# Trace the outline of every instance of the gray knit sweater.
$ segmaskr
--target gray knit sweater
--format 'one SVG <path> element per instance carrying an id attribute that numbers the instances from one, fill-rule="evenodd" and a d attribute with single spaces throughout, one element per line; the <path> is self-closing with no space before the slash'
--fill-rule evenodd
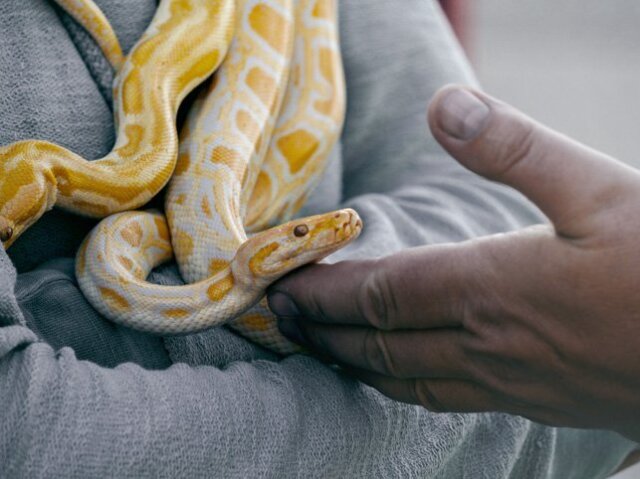
<path id="1" fill-rule="evenodd" d="M 93 222 L 57 211 L 48 214 L 0 258 L 0 477 L 481 477 L 494 478 L 517 477 L 605 477 L 634 445 L 613 433 L 550 428 L 504 414 L 433 414 L 421 408 L 397 403 L 306 356 L 279 358 L 222 328 L 197 335 L 164 340 L 136 333 L 103 320 L 83 299 L 73 276 L 73 254 Z M 434 90 L 448 82 L 471 83 L 475 80 L 434 3 L 429 0 L 340 0 L 342 46 L 348 86 L 348 114 L 342 140 L 324 180 L 305 209 L 306 214 L 345 205 L 358 209 L 367 226 L 360 240 L 331 259 L 376 257 L 415 245 L 446 242 L 512 229 L 543 220 L 537 211 L 517 193 L 464 171 L 438 147 L 425 126 L 425 107 Z M 92 159 L 108 153 L 114 139 L 110 97 L 112 73 L 99 51 L 86 34 L 45 0 L 0 0 L 0 145 L 31 137 L 56 141 Z M 98 0 L 128 49 L 147 25 L 155 9 L 155 0 Z M 171 264 L 153 274 L 158 283 L 180 282 Z"/>

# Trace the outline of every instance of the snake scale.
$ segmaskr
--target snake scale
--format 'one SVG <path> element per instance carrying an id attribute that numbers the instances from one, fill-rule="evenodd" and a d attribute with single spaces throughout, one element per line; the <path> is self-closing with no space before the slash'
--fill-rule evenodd
<path id="1" fill-rule="evenodd" d="M 0 148 L 0 238 L 6 248 L 25 230 L 55 205 L 72 212 L 95 217 L 104 217 L 115 212 L 133 209 L 145 204 L 162 189 L 172 175 L 177 158 L 178 142 L 175 120 L 178 108 L 185 96 L 214 72 L 224 58 L 233 33 L 234 21 L 234 3 L 227 1 L 164 1 L 149 28 L 122 64 L 114 83 L 114 114 L 117 127 L 117 138 L 113 150 L 104 158 L 91 162 L 60 146 L 45 141 L 33 140 L 20 141 Z M 90 0 L 83 0 L 82 4 L 94 5 Z M 181 68 L 165 68 L 178 63 Z M 70 2 L 60 1 L 63 7 Z"/>
<path id="2" fill-rule="evenodd" d="M 113 151 L 104 159 L 88 162 L 54 144 L 33 140 L 15 143 L 0 150 L 1 165 L 14 181 L 3 179 L 0 184 L 0 234 L 6 247 L 53 204 L 78 213 L 107 218 L 98 224 L 77 252 L 76 273 L 82 291 L 95 308 L 111 320 L 144 331 L 165 335 L 197 332 L 226 322 L 247 337 L 283 354 L 297 349 L 280 335 L 263 298 L 269 284 L 295 268 L 320 259 L 356 239 L 363 225 L 356 212 L 347 209 L 291 221 L 318 180 L 343 124 L 345 104 L 345 88 L 339 50 L 335 0 L 163 0 L 146 33 L 125 58 L 114 31 L 92 0 L 55 0 L 93 36 L 117 72 L 114 88 L 115 114 L 118 135 Z M 159 286 L 145 280 L 152 268 L 175 257 L 186 286 Z M 186 95 L 216 71 L 191 106 L 178 140 L 174 124 L 177 109 Z M 147 203 L 169 180 L 164 214 L 154 211 L 127 211 Z"/>

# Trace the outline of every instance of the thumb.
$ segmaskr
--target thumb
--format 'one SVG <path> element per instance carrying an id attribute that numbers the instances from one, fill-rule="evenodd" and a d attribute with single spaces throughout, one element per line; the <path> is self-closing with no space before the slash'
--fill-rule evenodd
<path id="1" fill-rule="evenodd" d="M 637 191 L 640 175 L 632 169 L 571 139 L 541 125 L 512 107 L 485 94 L 465 87 L 447 86 L 436 93 L 429 107 L 428 120 L 432 133 L 440 144 L 465 167 L 487 178 L 512 186 L 524 194 L 540 208 L 553 223 L 558 233 L 574 237 L 583 236 L 588 230 L 588 219 L 609 206 L 611 202 L 616 201 L 624 184 Z"/>

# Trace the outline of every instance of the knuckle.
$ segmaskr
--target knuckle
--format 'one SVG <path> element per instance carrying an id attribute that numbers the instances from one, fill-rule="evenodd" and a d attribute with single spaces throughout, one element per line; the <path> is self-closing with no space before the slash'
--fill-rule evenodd
<path id="1" fill-rule="evenodd" d="M 394 377 L 400 377 L 400 372 L 393 358 L 393 354 L 390 350 L 389 345 L 383 332 L 376 330 L 371 330 L 365 335 L 364 348 L 364 357 L 368 368 L 379 373 Z"/>
<path id="2" fill-rule="evenodd" d="M 497 390 L 502 388 L 502 381 L 505 371 L 505 365 L 496 359 L 499 349 L 502 336 L 496 333 L 496 328 L 491 325 L 485 325 L 482 332 L 477 330 L 465 337 L 463 348 L 468 359 L 466 372 L 471 380 L 480 385 L 488 387 L 493 390 Z"/>
<path id="3" fill-rule="evenodd" d="M 471 376 L 472 380 L 489 390 L 500 394 L 505 392 L 509 387 L 509 381 L 505 381 L 505 377 L 503 367 L 498 371 L 494 365 L 485 366 L 475 367 Z"/>
<path id="4" fill-rule="evenodd" d="M 314 295 L 312 295 L 312 299 L 309 302 L 310 306 L 310 310 L 313 318 L 317 321 L 324 323 L 330 322 L 330 316 L 327 312 L 322 301 Z"/>
<path id="5" fill-rule="evenodd" d="M 393 327 L 392 320 L 397 309 L 395 302 L 394 290 L 389 277 L 384 267 L 375 267 L 362 283 L 357 297 L 358 309 L 360 313 L 367 323 L 380 330 L 391 330 Z"/>
<path id="6" fill-rule="evenodd" d="M 495 354 L 484 355 L 477 357 L 471 370 L 470 374 L 473 381 L 490 391 L 503 395 L 508 395 L 521 386 L 523 379 L 526 383 L 532 379 L 525 378 L 520 372 L 523 366 L 517 361 L 512 359 L 507 356 L 497 356 Z"/>

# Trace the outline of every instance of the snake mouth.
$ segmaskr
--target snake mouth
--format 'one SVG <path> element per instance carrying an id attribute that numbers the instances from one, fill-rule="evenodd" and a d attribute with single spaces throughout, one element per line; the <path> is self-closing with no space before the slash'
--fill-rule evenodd
<path id="1" fill-rule="evenodd" d="M 354 239 L 361 233 L 363 225 L 362 221 L 357 213 L 352 210 L 347 211 L 349 215 L 349 219 L 348 223 L 343 226 L 345 233 L 350 239 Z"/>
<path id="2" fill-rule="evenodd" d="M 338 227 L 334 229 L 334 240 L 330 246 L 333 247 L 338 247 L 357 238 L 362 230 L 363 224 L 358 214 L 353 210 L 348 209 L 338 213 L 336 213 L 335 218 L 338 219 L 345 214 L 349 217 Z"/>

